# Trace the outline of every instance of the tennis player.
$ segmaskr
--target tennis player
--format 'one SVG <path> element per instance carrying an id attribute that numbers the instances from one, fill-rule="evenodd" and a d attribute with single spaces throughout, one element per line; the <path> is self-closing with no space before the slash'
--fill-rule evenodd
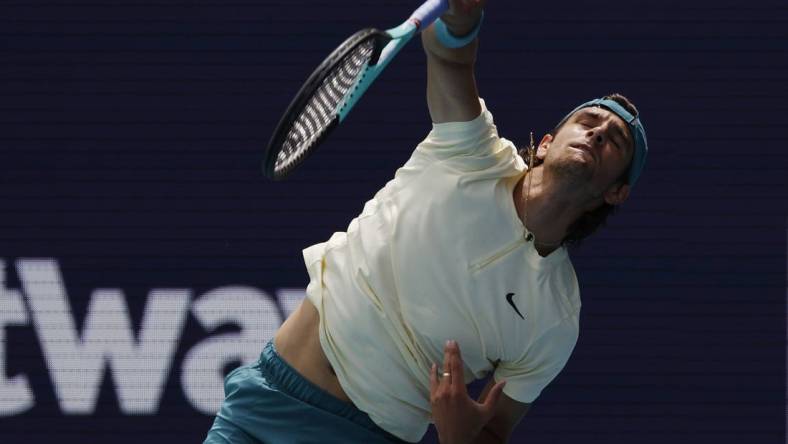
<path id="1" fill-rule="evenodd" d="M 647 151 L 645 133 L 632 103 L 618 94 L 586 103 L 569 113 L 530 153 L 498 135 L 491 113 L 478 95 L 473 73 L 484 1 L 454 0 L 449 11 L 422 34 L 428 70 L 427 102 L 434 127 L 408 160 L 365 206 L 345 231 L 302 251 L 310 279 L 306 298 L 265 347 L 258 362 L 233 370 L 225 380 L 226 397 L 205 443 L 372 443 L 420 441 L 432 421 L 442 443 L 505 443 L 536 398 L 564 367 L 577 343 L 581 302 L 577 279 L 566 248 L 592 233 L 615 208 L 627 199 L 643 168 Z M 467 395 L 466 383 L 491 376 L 478 401 Z"/>

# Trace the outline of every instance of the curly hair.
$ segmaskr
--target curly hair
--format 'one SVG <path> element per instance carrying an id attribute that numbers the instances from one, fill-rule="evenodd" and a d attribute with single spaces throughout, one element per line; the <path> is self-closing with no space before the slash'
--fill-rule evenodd
<path id="1" fill-rule="evenodd" d="M 568 227 L 566 235 L 561 243 L 563 246 L 576 247 L 580 245 L 582 240 L 594 233 L 606 223 L 608 217 L 616 212 L 618 207 L 605 202 L 595 209 L 587 212 L 583 214 Z M 609 99 L 613 100 L 622 106 L 634 116 L 638 116 L 638 111 L 634 104 L 627 98 L 620 93 L 614 93 L 603 97 Z M 628 167 L 616 181 L 624 184 L 628 184 Z M 550 132 L 552 136 L 556 135 L 567 121 L 563 121 Z M 527 159 L 527 148 L 521 148 L 518 153 L 525 159 Z M 542 162 L 538 158 L 534 160 L 534 166 L 539 166 Z"/>

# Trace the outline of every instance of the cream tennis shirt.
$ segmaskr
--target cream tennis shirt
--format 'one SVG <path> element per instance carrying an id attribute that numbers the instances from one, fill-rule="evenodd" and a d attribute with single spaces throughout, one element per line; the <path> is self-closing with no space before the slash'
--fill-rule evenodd
<path id="1" fill-rule="evenodd" d="M 581 302 L 575 272 L 564 247 L 542 258 L 526 238 L 527 231 L 517 215 L 512 196 L 514 186 L 527 168 L 512 142 L 498 136 L 492 116 L 481 99 L 482 114 L 472 121 L 433 124 L 433 129 L 395 176 L 366 203 L 361 214 L 350 222 L 346 232 L 335 232 L 328 241 L 306 248 L 303 252 L 310 279 L 306 294 L 320 313 L 320 343 L 346 394 L 383 429 L 411 443 L 421 439 L 430 423 L 429 370 L 432 363 L 442 364 L 445 340 L 457 339 L 462 352 L 466 384 L 493 371 L 495 380 L 507 380 L 504 393 L 514 400 L 531 404 L 564 367 L 577 342 Z"/>

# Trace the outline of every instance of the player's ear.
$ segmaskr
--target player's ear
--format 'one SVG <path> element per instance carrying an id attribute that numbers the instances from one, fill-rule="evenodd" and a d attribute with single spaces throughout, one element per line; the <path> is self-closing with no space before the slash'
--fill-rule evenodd
<path id="1" fill-rule="evenodd" d="M 544 160 L 550 145 L 553 139 L 553 135 L 548 133 L 544 135 L 539 144 L 537 151 L 536 157 L 541 160 Z"/>
<path id="2" fill-rule="evenodd" d="M 626 201 L 630 193 L 630 186 L 621 182 L 617 182 L 606 190 L 603 195 L 605 202 L 611 205 L 619 205 Z"/>

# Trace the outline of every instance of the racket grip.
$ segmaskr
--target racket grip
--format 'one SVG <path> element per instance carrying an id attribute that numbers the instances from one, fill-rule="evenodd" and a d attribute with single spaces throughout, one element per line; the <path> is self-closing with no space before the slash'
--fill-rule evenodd
<path id="1" fill-rule="evenodd" d="M 449 7 L 448 0 L 428 0 L 414 11 L 409 20 L 415 21 L 419 30 L 420 31 L 424 30 L 446 11 Z"/>

